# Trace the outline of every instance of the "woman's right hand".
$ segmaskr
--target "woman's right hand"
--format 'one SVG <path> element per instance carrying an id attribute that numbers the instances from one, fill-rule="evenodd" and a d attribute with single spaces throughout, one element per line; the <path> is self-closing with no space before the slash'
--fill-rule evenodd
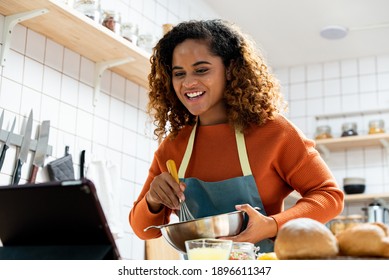
<path id="1" fill-rule="evenodd" d="M 146 195 L 146 200 L 148 204 L 151 211 L 155 213 L 159 212 L 162 208 L 164 206 L 174 210 L 178 210 L 180 206 L 180 200 L 184 202 L 185 198 L 183 191 L 185 190 L 185 184 L 181 182 L 182 183 L 177 183 L 173 177 L 167 172 L 164 172 L 154 178 L 150 185 L 150 189 Z"/>

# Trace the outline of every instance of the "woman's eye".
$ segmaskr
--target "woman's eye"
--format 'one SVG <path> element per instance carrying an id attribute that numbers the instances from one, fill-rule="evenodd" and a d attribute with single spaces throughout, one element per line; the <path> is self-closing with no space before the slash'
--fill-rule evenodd
<path id="1" fill-rule="evenodd" d="M 175 77 L 180 77 L 186 74 L 183 72 L 174 72 L 173 75 Z"/>
<path id="2" fill-rule="evenodd" d="M 196 73 L 203 74 L 201 73 L 205 73 L 209 70 L 206 68 L 199 68 L 201 69 L 197 69 L 196 72 Z"/>

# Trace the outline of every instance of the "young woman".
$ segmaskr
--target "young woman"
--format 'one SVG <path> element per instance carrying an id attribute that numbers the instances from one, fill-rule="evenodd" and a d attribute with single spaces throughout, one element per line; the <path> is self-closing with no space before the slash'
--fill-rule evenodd
<path id="1" fill-rule="evenodd" d="M 130 213 L 130 223 L 136 235 L 144 240 L 161 236 L 160 230 L 143 231 L 147 226 L 167 224 L 173 210 L 179 210 L 180 200 L 184 200 L 195 218 L 242 210 L 248 214 L 249 220 L 246 228 L 240 235 L 226 238 L 259 244 L 261 252 L 273 252 L 273 239 L 277 234 L 278 228 L 293 218 L 308 217 L 325 223 L 340 213 L 343 208 L 343 195 L 329 169 L 314 147 L 314 142 L 306 138 L 300 130 L 281 114 L 284 106 L 278 83 L 253 45 L 236 26 L 221 20 L 183 22 L 176 26 L 157 43 L 151 58 L 149 113 L 154 116 L 156 127 L 155 134 L 163 140 L 155 154 L 144 186 Z M 284 200 L 294 189 L 303 196 L 294 207 L 284 211 L 283 206 Z M 180 184 L 176 183 L 167 170 L 166 163 L 167 159 L 173 159 L 179 168 Z"/>

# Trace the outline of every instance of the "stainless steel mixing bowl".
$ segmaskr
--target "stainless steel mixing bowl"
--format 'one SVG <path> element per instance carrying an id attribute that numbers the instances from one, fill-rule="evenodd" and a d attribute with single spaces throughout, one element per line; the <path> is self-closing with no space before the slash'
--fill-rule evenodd
<path id="1" fill-rule="evenodd" d="M 143 230 L 146 231 L 153 228 L 161 231 L 162 235 L 170 245 L 182 253 L 186 253 L 185 241 L 188 240 L 203 238 L 216 238 L 226 236 L 233 236 L 239 234 L 242 230 L 243 223 L 245 215 L 243 211 L 236 211 L 197 219 L 188 221 L 157 226 L 149 226 Z"/>

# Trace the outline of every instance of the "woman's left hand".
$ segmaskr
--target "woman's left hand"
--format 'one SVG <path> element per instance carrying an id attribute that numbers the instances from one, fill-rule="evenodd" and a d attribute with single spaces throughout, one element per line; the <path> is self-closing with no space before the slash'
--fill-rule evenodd
<path id="1" fill-rule="evenodd" d="M 277 233 L 277 224 L 275 220 L 271 217 L 265 216 L 263 215 L 254 208 L 248 204 L 244 204 L 242 205 L 236 205 L 235 209 L 243 211 L 248 215 L 249 221 L 247 226 L 245 230 L 240 233 L 239 235 L 227 237 L 223 237 L 220 239 L 226 239 L 231 240 L 234 242 L 245 242 L 256 243 L 264 239 L 275 237 Z"/>

